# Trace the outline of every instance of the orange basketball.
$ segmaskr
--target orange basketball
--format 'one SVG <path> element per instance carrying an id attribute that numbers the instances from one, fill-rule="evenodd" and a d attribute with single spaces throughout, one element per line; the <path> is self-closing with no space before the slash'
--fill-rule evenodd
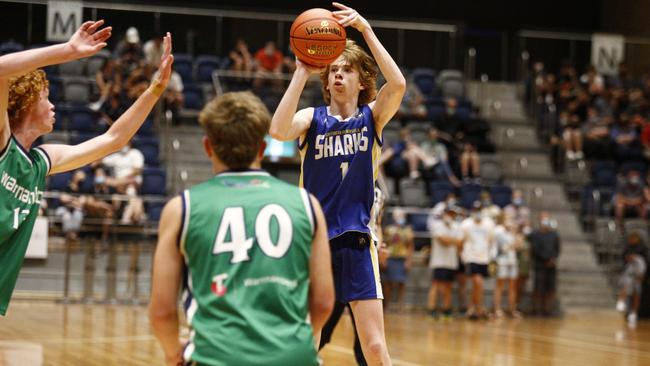
<path id="1" fill-rule="evenodd" d="M 291 27 L 290 34 L 290 44 L 293 51 L 297 58 L 302 62 L 311 66 L 322 67 L 327 65 L 334 61 L 343 52 L 346 42 L 346 35 L 345 28 L 336 21 L 331 11 L 320 8 L 314 8 L 301 13 L 294 21 Z"/>

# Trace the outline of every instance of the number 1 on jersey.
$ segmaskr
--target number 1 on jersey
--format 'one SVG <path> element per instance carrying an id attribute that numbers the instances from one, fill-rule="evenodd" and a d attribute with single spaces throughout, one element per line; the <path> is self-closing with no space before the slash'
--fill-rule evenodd
<path id="1" fill-rule="evenodd" d="M 342 175 L 342 180 L 344 179 L 347 173 L 349 165 L 349 162 L 344 162 L 342 163 L 341 163 L 340 167 Z"/>
<path id="2" fill-rule="evenodd" d="M 23 209 L 22 212 L 20 208 L 15 208 L 14 211 L 14 216 L 13 229 L 18 229 L 20 222 L 20 214 L 27 215 L 30 213 L 30 210 Z"/>

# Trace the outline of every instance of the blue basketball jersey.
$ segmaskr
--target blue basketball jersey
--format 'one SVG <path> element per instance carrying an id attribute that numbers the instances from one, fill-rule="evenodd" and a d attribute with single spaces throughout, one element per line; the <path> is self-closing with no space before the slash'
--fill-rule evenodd
<path id="1" fill-rule="evenodd" d="M 355 231 L 368 233 L 374 236 L 369 225 L 374 202 L 374 184 L 378 170 L 378 162 L 381 152 L 381 139 L 377 135 L 371 109 L 365 105 L 360 108 L 359 114 L 345 121 L 341 121 L 327 114 L 327 106 L 315 107 L 312 121 L 305 138 L 301 143 L 300 148 L 302 164 L 300 184 L 317 198 L 322 205 L 328 228 L 328 235 L 331 239 L 349 231 Z"/>

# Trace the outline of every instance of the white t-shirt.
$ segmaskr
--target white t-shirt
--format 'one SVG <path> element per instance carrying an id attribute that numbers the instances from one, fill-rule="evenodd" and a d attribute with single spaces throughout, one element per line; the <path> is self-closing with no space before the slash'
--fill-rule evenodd
<path id="1" fill-rule="evenodd" d="M 132 175 L 136 169 L 142 169 L 144 166 L 144 156 L 138 149 L 131 148 L 127 151 L 121 150 L 108 156 L 103 159 L 103 164 L 112 169 L 115 178 L 123 178 Z"/>
<path id="2" fill-rule="evenodd" d="M 494 230 L 494 238 L 496 250 L 496 259 L 498 265 L 516 265 L 517 263 L 516 251 L 514 247 L 516 237 L 510 232 L 502 225 L 498 225 Z"/>
<path id="3" fill-rule="evenodd" d="M 432 227 L 432 247 L 429 265 L 430 268 L 442 268 L 454 270 L 458 268 L 458 258 L 457 247 L 454 245 L 446 246 L 436 239 L 439 236 L 451 237 L 457 239 L 462 238 L 463 234 L 458 223 L 453 221 L 447 224 L 442 220 L 435 220 Z"/>
<path id="4" fill-rule="evenodd" d="M 466 239 L 464 245 L 462 255 L 463 261 L 467 263 L 488 264 L 490 257 L 490 249 L 493 239 L 494 224 L 492 220 L 484 217 L 477 223 L 474 218 L 471 217 L 464 220 L 461 225 L 461 228 Z"/>
<path id="5" fill-rule="evenodd" d="M 144 44 L 143 48 L 143 52 L 146 60 L 149 64 L 157 67 L 160 64 L 161 58 L 164 52 L 164 47 L 162 42 L 158 44 L 153 40 L 149 40 Z"/>

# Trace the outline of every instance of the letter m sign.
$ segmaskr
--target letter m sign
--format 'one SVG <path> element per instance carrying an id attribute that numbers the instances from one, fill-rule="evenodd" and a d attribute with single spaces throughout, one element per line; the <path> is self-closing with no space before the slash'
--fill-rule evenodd
<path id="1" fill-rule="evenodd" d="M 47 41 L 66 41 L 71 37 L 81 24 L 82 20 L 82 10 L 83 6 L 81 1 L 61 1 L 49 0 L 48 2 L 47 19 Z"/>

